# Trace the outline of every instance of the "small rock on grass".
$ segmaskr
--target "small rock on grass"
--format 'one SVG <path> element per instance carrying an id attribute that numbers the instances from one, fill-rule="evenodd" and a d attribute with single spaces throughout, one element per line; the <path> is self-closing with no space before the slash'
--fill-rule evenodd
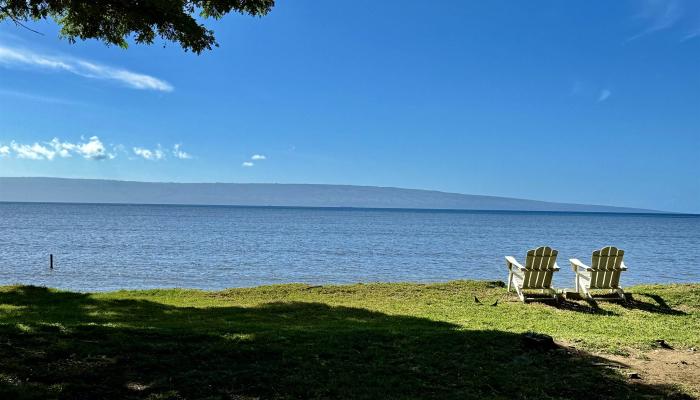
<path id="1" fill-rule="evenodd" d="M 654 341 L 655 345 L 655 346 L 666 349 L 672 349 L 672 346 L 671 346 L 662 339 L 658 339 Z"/>
<path id="2" fill-rule="evenodd" d="M 522 342 L 525 348 L 539 350 L 552 350 L 558 347 L 554 342 L 552 337 L 548 335 L 534 332 L 528 332 L 522 335 Z"/>
<path id="3" fill-rule="evenodd" d="M 641 377 L 638 373 L 634 372 L 630 372 L 626 374 L 629 379 L 641 379 Z"/>

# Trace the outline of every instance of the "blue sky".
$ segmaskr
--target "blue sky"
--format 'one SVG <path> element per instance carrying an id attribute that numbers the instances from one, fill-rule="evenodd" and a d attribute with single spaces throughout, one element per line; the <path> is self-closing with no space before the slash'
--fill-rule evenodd
<path id="1" fill-rule="evenodd" d="M 133 45 L 127 50 L 92 41 L 71 44 L 59 39 L 53 23 L 31 24 L 43 37 L 5 22 L 0 24 L 0 176 L 51 176 L 156 181 L 323 183 L 392 186 L 559 201 L 640 207 L 700 213 L 700 10 L 696 1 L 441 1 L 279 1 L 271 14 L 261 19 L 234 15 L 208 23 L 216 32 L 220 47 L 199 56 L 184 52 L 175 44 L 157 41 L 153 46 Z"/>

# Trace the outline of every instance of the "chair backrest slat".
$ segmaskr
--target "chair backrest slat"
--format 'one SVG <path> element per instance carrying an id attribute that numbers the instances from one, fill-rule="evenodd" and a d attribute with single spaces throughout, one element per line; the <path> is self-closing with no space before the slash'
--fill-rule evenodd
<path id="1" fill-rule="evenodd" d="M 535 249 L 529 250 L 526 257 L 523 288 L 537 289 L 550 288 L 558 251 L 549 247 L 543 246 Z"/>
<path id="2" fill-rule="evenodd" d="M 593 252 L 591 264 L 591 288 L 608 289 L 614 289 L 619 287 L 619 282 L 624 251 L 613 246 L 609 246 Z"/>

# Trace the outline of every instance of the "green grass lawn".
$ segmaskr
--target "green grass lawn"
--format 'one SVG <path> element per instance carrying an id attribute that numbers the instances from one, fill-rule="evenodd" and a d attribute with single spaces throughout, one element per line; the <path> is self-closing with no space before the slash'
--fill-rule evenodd
<path id="1" fill-rule="evenodd" d="M 0 398 L 159 399 L 280 399 L 365 398 L 400 399 L 411 398 L 468 399 L 669 398 L 686 398 L 681 389 L 666 385 L 634 384 L 613 369 L 604 367 L 589 351 L 623 353 L 632 349 L 650 349 L 655 339 L 663 339 L 677 349 L 700 347 L 700 284 L 632 287 L 633 299 L 626 304 L 602 303 L 596 309 L 584 302 L 565 302 L 557 306 L 533 303 L 522 305 L 498 283 L 459 281 L 438 284 L 365 284 L 317 287 L 295 284 L 211 292 L 179 289 L 80 294 L 26 286 L 0 287 Z M 584 351 L 537 351 L 522 346 L 522 332 L 537 331 L 576 345 Z"/>

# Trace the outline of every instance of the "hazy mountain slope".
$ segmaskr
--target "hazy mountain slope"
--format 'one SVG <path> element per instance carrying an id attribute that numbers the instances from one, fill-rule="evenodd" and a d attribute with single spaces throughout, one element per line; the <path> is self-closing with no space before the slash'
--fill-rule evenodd
<path id="1" fill-rule="evenodd" d="M 227 205 L 330 207 L 398 208 L 547 211 L 618 212 L 651 212 L 649 210 L 604 206 L 557 203 L 491 196 L 471 195 L 422 190 L 364 186 L 304 184 L 249 184 L 227 183 L 159 183 L 53 178 L 0 178 L 0 201 L 11 202 L 59 202 L 157 204 Z"/>

